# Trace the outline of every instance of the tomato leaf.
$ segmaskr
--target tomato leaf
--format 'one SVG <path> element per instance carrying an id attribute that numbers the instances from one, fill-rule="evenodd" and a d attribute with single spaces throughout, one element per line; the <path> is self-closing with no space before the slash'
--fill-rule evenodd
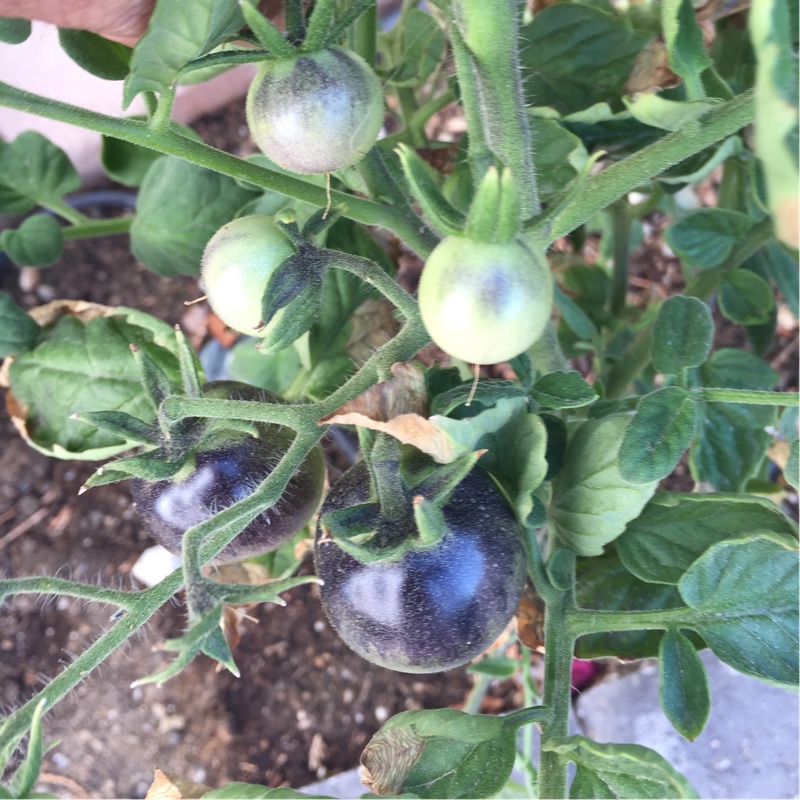
<path id="1" fill-rule="evenodd" d="M 176 352 L 175 333 L 169 326 L 141 312 L 121 308 L 112 316 L 100 316 L 85 322 L 68 313 L 42 331 L 35 346 L 15 359 L 9 371 L 11 389 L 16 402 L 24 407 L 23 420 L 28 441 L 36 449 L 50 456 L 87 460 L 103 459 L 131 448 L 132 443 L 70 418 L 75 412 L 94 411 L 122 411 L 144 421 L 152 420 L 153 411 L 142 390 L 139 373 L 130 350 L 131 342 L 150 356 L 171 378 L 176 386 L 180 386 L 180 374 Z"/>
<path id="2" fill-rule="evenodd" d="M 0 18 L 0 42 L 8 44 L 19 44 L 27 40 L 31 33 L 31 23 L 29 19 L 15 18 Z"/>
<path id="3" fill-rule="evenodd" d="M 58 32 L 59 42 L 62 48 L 71 59 L 83 69 L 95 76 L 107 80 L 123 80 L 129 73 L 132 49 L 120 43 L 111 41 L 91 31 L 60 28 Z"/>
<path id="4" fill-rule="evenodd" d="M 588 405 L 594 402 L 598 396 L 594 390 L 577 371 L 555 371 L 542 376 L 534 384 L 530 393 L 532 398 L 543 408 L 555 409 L 580 407 Z"/>
<path id="5" fill-rule="evenodd" d="M 552 532 L 561 544 L 572 549 L 580 555 L 600 555 L 603 551 L 603 546 L 621 535 L 629 521 L 636 518 L 657 487 L 657 482 L 634 486 L 621 476 L 619 464 L 619 452 L 622 441 L 631 418 L 627 415 L 611 415 L 600 419 L 588 420 L 572 426 L 563 467 L 553 482 L 553 496 L 547 513 Z"/>
<path id="6" fill-rule="evenodd" d="M 695 561 L 679 582 L 678 587 L 684 601 L 699 614 L 699 621 L 691 625 L 721 660 L 739 671 L 768 682 L 795 688 L 799 680 L 798 657 L 800 638 L 798 631 L 798 550 L 764 536 L 755 536 L 747 539 L 721 542 L 714 545 Z"/>
<path id="7" fill-rule="evenodd" d="M 19 228 L 0 232 L 0 246 L 13 262 L 21 266 L 40 267 L 49 267 L 58 260 L 63 250 L 63 234 L 61 226 L 50 214 L 36 214 L 23 221 Z"/>
<path id="8" fill-rule="evenodd" d="M 575 735 L 556 741 L 548 747 L 549 751 L 557 753 L 564 759 L 575 762 L 577 769 L 570 791 L 570 798 L 646 798 L 655 800 L 661 798 L 698 798 L 697 794 L 685 777 L 679 773 L 659 754 L 645 746 L 629 744 L 603 744 Z"/>
<path id="9" fill-rule="evenodd" d="M 1 292 L 0 297 L 0 358 L 19 354 L 33 347 L 39 335 L 41 328 L 31 316 L 18 307 L 8 293 Z"/>
<path id="10" fill-rule="evenodd" d="M 231 178 L 197 166 L 176 157 L 166 156 L 155 160 L 144 179 L 137 199 L 137 213 L 131 227 L 131 247 L 135 256 L 154 272 L 165 277 L 171 277 L 177 274 L 199 274 L 202 252 L 207 243 L 222 225 L 234 217 L 239 209 L 253 197 L 253 193 L 241 187 Z"/>
<path id="11" fill-rule="evenodd" d="M 773 239 L 743 264 L 748 267 L 753 263 L 758 264 L 775 283 L 778 287 L 786 302 L 795 317 L 800 317 L 800 283 L 797 279 L 798 269 L 797 251 L 793 255 L 782 245 Z"/>
<path id="12" fill-rule="evenodd" d="M 14 141 L 0 149 L 0 174 L 3 184 L 14 192 L 19 199 L 23 198 L 30 202 L 29 209 L 35 205 L 47 205 L 48 201 L 59 200 L 66 194 L 78 190 L 81 185 L 80 177 L 65 152 L 35 131 L 28 131 L 19 135 Z"/>
<path id="13" fill-rule="evenodd" d="M 670 131 L 680 130 L 721 104 L 723 100 L 712 98 L 693 101 L 677 101 L 664 98 L 659 95 L 647 93 L 641 95 L 635 99 L 623 98 L 626 107 L 636 119 L 649 126 Z"/>
<path id="14" fill-rule="evenodd" d="M 775 305 L 772 290 L 765 280 L 753 272 L 746 269 L 736 269 L 723 274 L 719 294 L 720 310 L 728 319 L 737 324 L 750 326 L 766 323 Z"/>
<path id="15" fill-rule="evenodd" d="M 484 715 L 472 715 L 452 709 L 445 709 L 403 712 L 393 717 L 373 736 L 361 756 L 363 782 L 378 794 L 410 792 L 421 798 L 488 798 L 498 793 L 511 774 L 516 746 L 514 727 L 504 725 L 501 718 Z"/>
<path id="16" fill-rule="evenodd" d="M 710 710 L 710 692 L 705 668 L 695 647 L 689 639 L 678 631 L 670 630 L 663 636 L 659 650 L 659 698 L 664 713 L 679 733 L 692 742 L 699 736 L 706 724 Z"/>
<path id="17" fill-rule="evenodd" d="M 660 480 L 671 474 L 693 439 L 700 414 L 697 405 L 685 389 L 674 386 L 662 388 L 640 399 L 636 414 L 626 430 L 619 452 L 619 467 L 621 476 L 630 483 L 638 485 Z"/>
<path id="18" fill-rule="evenodd" d="M 436 20 L 428 13 L 415 9 L 407 15 L 403 26 L 398 26 L 394 32 L 379 35 L 381 52 L 385 59 L 381 62 L 387 82 L 399 87 L 417 87 L 422 85 L 438 65 L 442 57 L 446 43 L 446 38 L 444 32 Z M 398 32 L 403 32 L 400 41 L 396 41 Z M 399 57 L 395 57 L 394 52 L 399 53 Z"/>
<path id="19" fill-rule="evenodd" d="M 773 424 L 776 418 L 776 411 L 774 407 L 724 403 L 705 403 L 703 407 L 703 420 L 698 429 L 698 436 L 690 451 L 690 466 L 695 479 L 709 482 L 717 489 L 723 491 L 742 491 L 748 480 L 756 475 L 772 438 L 765 429 Z M 779 376 L 762 360 L 745 350 L 723 349 L 717 351 L 698 371 L 702 386 L 765 390 L 772 389 Z"/>
<path id="20" fill-rule="evenodd" d="M 180 0 L 160 0 L 153 13 L 147 31 L 134 48 L 130 65 L 130 73 L 126 79 L 123 94 L 124 107 L 128 106 L 135 96 L 144 91 L 164 92 L 173 85 L 182 67 L 195 58 L 208 53 L 244 26 L 244 19 L 238 3 L 233 0 L 197 0 L 188 5 Z"/>
<path id="21" fill-rule="evenodd" d="M 797 541 L 797 529 L 772 501 L 753 496 L 730 494 L 699 494 L 660 492 L 655 495 L 637 518 L 629 523 L 625 531 L 615 544 L 623 565 L 641 580 L 657 583 L 677 584 L 694 561 L 713 545 L 724 540 L 746 538 L 757 532 L 769 532 L 789 545 Z"/>
<path id="22" fill-rule="evenodd" d="M 757 222 L 746 214 L 728 209 L 715 209 L 707 208 L 692 211 L 671 226 L 664 235 L 668 244 L 675 254 L 688 264 L 705 269 L 716 267 L 724 263 L 740 240 L 744 239 Z"/>
<path id="23" fill-rule="evenodd" d="M 668 52 L 670 68 L 683 79 L 689 98 L 706 97 L 701 78 L 701 74 L 712 62 L 705 50 L 702 32 L 697 20 L 694 8 L 690 0 L 666 0 L 662 6 L 662 24 Z"/>
<path id="24" fill-rule="evenodd" d="M 714 330 L 713 320 L 709 308 L 698 298 L 677 295 L 666 300 L 659 310 L 653 330 L 652 358 L 655 369 L 664 374 L 679 374 L 683 368 L 698 366 L 704 362 L 710 352 Z"/>
<path id="25" fill-rule="evenodd" d="M 214 800 L 308 800 L 309 794 L 286 787 L 273 788 L 240 782 L 232 782 L 202 795 L 203 799 Z M 330 796 L 314 794 L 314 797 L 324 800 L 333 800 Z"/>
<path id="26" fill-rule="evenodd" d="M 531 117 L 530 122 L 537 160 L 537 190 L 543 200 L 554 197 L 575 178 L 588 159 L 588 154 L 582 140 L 560 124 L 556 120 L 538 117 Z"/>
<path id="27" fill-rule="evenodd" d="M 536 14 L 532 23 L 521 28 L 520 50 L 527 104 L 533 106 L 549 106 L 565 114 L 583 109 L 601 102 L 613 102 L 623 94 L 625 81 L 639 52 L 652 35 L 632 30 L 623 18 L 591 6 L 575 4 L 554 4 Z"/>
<path id="28" fill-rule="evenodd" d="M 484 379 L 479 381 L 473 392 L 472 382 L 462 383 L 435 396 L 432 401 L 430 409 L 431 415 L 447 415 L 466 403 L 472 395 L 472 401 L 488 407 L 505 398 L 524 397 L 528 393 L 521 387 L 516 385 L 513 381 L 497 379 Z"/>

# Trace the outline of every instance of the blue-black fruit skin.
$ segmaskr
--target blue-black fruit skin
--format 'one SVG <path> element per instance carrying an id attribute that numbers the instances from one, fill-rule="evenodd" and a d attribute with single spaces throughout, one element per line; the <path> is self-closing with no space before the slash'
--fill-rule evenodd
<path id="1" fill-rule="evenodd" d="M 318 527 L 314 554 L 317 574 L 324 582 L 320 589 L 322 603 L 331 624 L 350 648 L 369 661 L 392 670 L 413 673 L 439 672 L 460 666 L 482 653 L 502 632 L 515 613 L 525 584 L 526 568 L 521 529 L 509 505 L 489 477 L 477 467 L 459 484 L 443 511 L 449 533 L 433 549 L 411 549 L 398 561 L 361 563 L 345 552 Z M 329 492 L 320 514 L 368 501 L 369 477 L 363 461 L 344 474 Z"/>
<path id="2" fill-rule="evenodd" d="M 166 480 L 151 482 L 137 479 L 131 480 L 131 489 L 140 519 L 156 541 L 174 554 L 180 554 L 183 536 L 187 529 L 250 495 L 273 470 L 294 439 L 292 429 L 273 425 L 257 424 L 260 436 L 256 438 L 242 432 L 231 432 L 229 442 L 212 450 L 197 452 L 193 471 L 181 481 Z M 319 448 L 314 448 L 292 478 L 278 502 L 255 518 L 213 559 L 217 563 L 229 563 L 271 552 L 297 533 L 310 519 L 320 502 L 325 474 L 324 458 Z M 220 398 L 266 402 L 281 402 L 280 398 L 266 391 L 232 381 L 221 381 L 205 385 L 204 396 Z"/>

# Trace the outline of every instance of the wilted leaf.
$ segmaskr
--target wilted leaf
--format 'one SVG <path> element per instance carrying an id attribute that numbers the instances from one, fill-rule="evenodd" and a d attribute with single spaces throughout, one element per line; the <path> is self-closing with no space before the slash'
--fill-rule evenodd
<path id="1" fill-rule="evenodd" d="M 625 93 L 632 96 L 642 93 L 652 92 L 667 88 L 672 88 L 680 84 L 680 78 L 669 67 L 668 56 L 666 46 L 661 38 L 651 40 L 638 54 L 625 84 Z"/>
<path id="2" fill-rule="evenodd" d="M 202 797 L 210 791 L 209 787 L 194 782 L 171 773 L 166 773 L 156 768 L 153 782 L 148 789 L 145 800 L 194 800 Z"/>

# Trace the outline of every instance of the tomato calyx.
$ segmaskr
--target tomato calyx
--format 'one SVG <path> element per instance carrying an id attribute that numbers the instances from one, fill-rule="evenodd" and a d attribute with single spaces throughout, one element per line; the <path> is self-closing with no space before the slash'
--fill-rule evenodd
<path id="1" fill-rule="evenodd" d="M 395 440 L 384 434 L 378 434 L 372 451 L 366 451 L 365 460 L 370 482 L 370 499 L 366 502 L 338 508 L 325 514 L 319 519 L 324 539 L 336 541 L 339 547 L 361 563 L 401 561 L 410 550 L 424 550 L 436 547 L 450 532 L 441 509 L 446 505 L 457 486 L 466 478 L 484 451 L 476 451 L 445 465 L 437 464 L 414 447 L 405 447 L 402 456 Z M 397 459 L 375 460 L 376 451 L 385 453 L 393 449 L 397 452 Z"/>

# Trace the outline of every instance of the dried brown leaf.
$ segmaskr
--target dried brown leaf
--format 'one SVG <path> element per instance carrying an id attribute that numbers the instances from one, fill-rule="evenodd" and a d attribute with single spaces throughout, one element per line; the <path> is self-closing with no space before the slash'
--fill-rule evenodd
<path id="1" fill-rule="evenodd" d="M 172 774 L 165 773 L 156 768 L 153 782 L 147 792 L 145 800 L 193 800 L 201 797 L 211 791 L 209 787 L 196 783 Z"/>
<path id="2" fill-rule="evenodd" d="M 394 314 L 394 306 L 386 300 L 381 298 L 369 298 L 360 304 L 356 309 L 351 318 L 351 333 L 345 345 L 345 351 L 353 360 L 357 364 L 362 364 L 382 346 L 399 332 L 400 325 Z"/>
<path id="3" fill-rule="evenodd" d="M 680 78 L 669 68 L 668 55 L 664 41 L 657 38 L 648 43 L 638 55 L 625 84 L 625 93 L 634 97 L 640 94 L 653 92 L 680 85 Z"/>

